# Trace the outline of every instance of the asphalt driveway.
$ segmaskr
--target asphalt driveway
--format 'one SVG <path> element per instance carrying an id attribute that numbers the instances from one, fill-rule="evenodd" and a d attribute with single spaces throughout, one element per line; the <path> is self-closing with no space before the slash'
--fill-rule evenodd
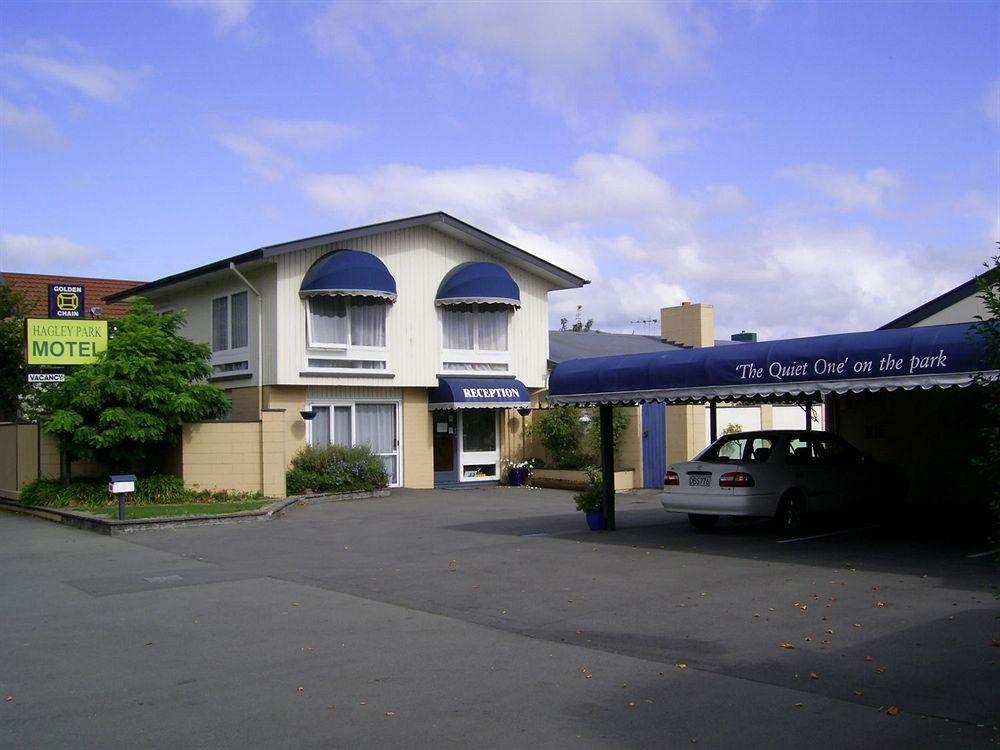
<path id="1" fill-rule="evenodd" d="M 763 526 L 723 526 L 706 535 L 660 510 L 655 495 L 621 495 L 617 533 L 589 532 L 566 492 L 498 488 L 472 491 L 394 491 L 390 498 L 299 507 L 273 522 L 148 531 L 110 538 L 0 512 L 0 622 L 0 748 L 678 748 L 978 748 L 998 745 L 1000 606 L 995 598 L 998 560 L 973 542 L 847 523 L 817 528 L 799 537 L 780 536 Z"/>

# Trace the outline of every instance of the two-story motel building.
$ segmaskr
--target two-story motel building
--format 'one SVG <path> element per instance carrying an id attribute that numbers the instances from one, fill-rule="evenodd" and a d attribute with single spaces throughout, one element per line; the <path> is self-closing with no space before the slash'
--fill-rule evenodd
<path id="1" fill-rule="evenodd" d="M 261 409 L 284 409 L 285 460 L 306 444 L 369 444 L 385 463 L 391 486 L 422 488 L 456 483 L 496 481 L 501 476 L 501 415 L 508 409 L 529 408 L 532 392 L 545 388 L 548 351 L 548 292 L 581 287 L 588 281 L 446 214 L 432 213 L 265 247 L 145 284 L 108 299 L 145 296 L 161 311 L 184 310 L 189 315 L 185 336 L 212 345 L 212 381 L 225 388 L 233 404 L 233 420 L 257 420 Z"/>

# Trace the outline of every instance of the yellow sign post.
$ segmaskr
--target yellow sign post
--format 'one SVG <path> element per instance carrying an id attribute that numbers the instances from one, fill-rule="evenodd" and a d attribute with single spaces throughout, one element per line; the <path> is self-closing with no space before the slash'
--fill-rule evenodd
<path id="1" fill-rule="evenodd" d="M 98 353 L 107 349 L 108 333 L 108 321 L 90 320 L 30 319 L 25 320 L 27 365 L 72 365 L 87 364 L 96 360 Z"/>

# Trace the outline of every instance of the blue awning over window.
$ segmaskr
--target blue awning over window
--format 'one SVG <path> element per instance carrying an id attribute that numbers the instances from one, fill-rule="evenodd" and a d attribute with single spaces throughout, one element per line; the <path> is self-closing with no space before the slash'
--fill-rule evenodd
<path id="1" fill-rule="evenodd" d="M 523 383 L 513 378 L 484 378 L 440 377 L 438 386 L 429 393 L 429 409 L 487 408 L 531 408 L 530 395 Z"/>
<path id="2" fill-rule="evenodd" d="M 549 401 L 554 404 L 631 403 L 651 401 L 691 402 L 718 399 L 746 399 L 819 394 L 971 385 L 975 373 L 988 369 L 971 324 L 946 325 L 842 334 L 715 347 L 565 361 L 557 365 L 550 376 Z"/>
<path id="3" fill-rule="evenodd" d="M 470 303 L 497 303 L 520 307 L 520 297 L 519 288 L 506 269 L 496 263 L 486 262 L 473 262 L 460 265 L 450 271 L 441 282 L 436 299 L 438 305 Z"/>
<path id="4" fill-rule="evenodd" d="M 300 296 L 325 295 L 362 296 L 376 297 L 392 300 L 396 300 L 396 282 L 382 261 L 377 257 L 369 253 L 346 249 L 332 252 L 319 259 L 307 272 L 300 287 Z"/>

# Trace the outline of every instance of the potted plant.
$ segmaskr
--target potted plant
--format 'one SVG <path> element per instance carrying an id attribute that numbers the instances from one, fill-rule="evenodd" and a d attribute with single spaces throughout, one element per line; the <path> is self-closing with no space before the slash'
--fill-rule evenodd
<path id="1" fill-rule="evenodd" d="M 604 511 L 603 483 L 601 479 L 600 470 L 593 467 L 587 467 L 587 472 L 589 483 L 587 488 L 574 496 L 577 510 L 584 512 L 586 515 L 588 526 L 591 530 L 605 530 L 607 526 L 607 521 Z"/>
<path id="2" fill-rule="evenodd" d="M 513 462 L 506 459 L 505 464 L 508 470 L 508 484 L 511 486 L 524 486 L 527 482 L 534 467 L 534 463 L 533 459 L 529 459 L 519 462 Z"/>

